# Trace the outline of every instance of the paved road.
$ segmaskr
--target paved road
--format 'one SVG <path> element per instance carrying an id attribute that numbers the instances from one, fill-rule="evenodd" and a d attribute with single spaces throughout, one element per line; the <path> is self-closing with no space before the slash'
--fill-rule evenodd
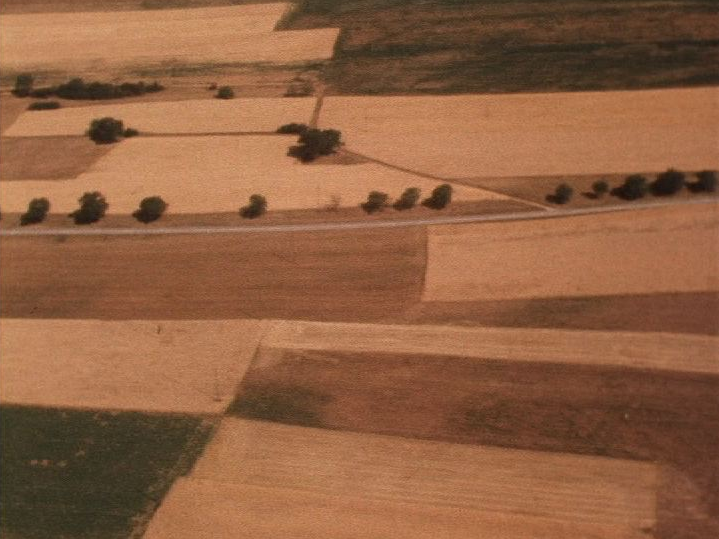
<path id="1" fill-rule="evenodd" d="M 676 206 L 707 204 L 719 205 L 719 200 L 715 198 L 696 199 L 653 202 L 638 204 L 623 204 L 594 208 L 545 210 L 484 215 L 449 216 L 430 218 L 401 220 L 337 222 L 276 225 L 202 226 L 153 227 L 149 228 L 96 228 L 79 226 L 72 228 L 17 228 L 0 230 L 0 237 L 17 236 L 128 236 L 189 234 L 227 234 L 250 233 L 292 232 L 367 229 L 394 228 L 448 224 L 534 220 L 627 211 L 639 211 L 647 209 Z"/>

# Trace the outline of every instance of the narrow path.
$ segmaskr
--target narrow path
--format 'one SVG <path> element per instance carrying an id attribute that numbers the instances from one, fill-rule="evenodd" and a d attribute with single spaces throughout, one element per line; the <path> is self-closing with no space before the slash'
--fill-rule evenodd
<path id="1" fill-rule="evenodd" d="M 80 225 L 76 228 L 20 228 L 0 230 L 0 237 L 25 236 L 133 236 L 195 234 L 225 234 L 323 231 L 391 228 L 489 222 L 521 221 L 558 218 L 617 212 L 638 211 L 666 207 L 710 204 L 719 205 L 719 201 L 714 198 L 696 199 L 646 203 L 641 205 L 625 204 L 595 208 L 585 208 L 570 210 L 511 212 L 502 214 L 453 216 L 419 219 L 359 222 L 338 222 L 303 224 L 273 225 L 201 226 L 142 228 L 84 228 Z"/>
<path id="2" fill-rule="evenodd" d="M 323 105 L 325 93 L 325 85 L 318 81 L 317 84 L 317 97 L 315 105 L 310 119 L 309 126 L 311 128 L 317 128 L 319 120 L 320 113 Z"/>

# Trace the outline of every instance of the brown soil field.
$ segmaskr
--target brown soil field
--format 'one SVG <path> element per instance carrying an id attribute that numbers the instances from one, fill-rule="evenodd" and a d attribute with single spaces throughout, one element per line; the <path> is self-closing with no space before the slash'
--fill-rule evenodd
<path id="1" fill-rule="evenodd" d="M 432 301 L 500 300 L 539 297 L 570 297 L 575 296 L 719 291 L 719 254 L 716 249 L 719 232 L 719 204 L 706 204 L 699 206 L 652 208 L 618 214 L 609 213 L 578 217 L 519 222 L 495 223 L 461 226 L 432 227 L 429 234 L 427 273 L 423 298 Z"/>
<path id="2" fill-rule="evenodd" d="M 154 11 L 85 12 L 41 14 L 0 15 L 0 24 L 4 29 L 0 44 L 3 68 L 8 69 L 48 69 L 73 66 L 79 68 L 89 65 L 147 65 L 173 59 L 185 61 L 264 62 L 285 63 L 315 61 L 330 58 L 339 30 L 330 28 L 304 31 L 273 32 L 275 25 L 287 12 L 289 5 L 285 3 Z M 104 53 L 108 50 L 114 51 L 110 57 Z"/>
<path id="3" fill-rule="evenodd" d="M 623 184 L 626 177 L 636 172 L 631 172 L 624 174 L 569 176 L 522 177 L 514 178 L 490 178 L 462 179 L 460 184 L 482 188 L 532 202 L 546 204 L 552 204 L 547 201 L 547 196 L 553 194 L 557 186 L 564 183 L 574 188 L 574 193 L 570 201 L 562 207 L 570 207 L 579 208 L 621 204 L 627 204 L 636 205 L 659 200 L 650 193 L 645 198 L 632 201 L 625 201 L 618 197 L 608 194 L 598 197 L 593 193 L 592 184 L 597 181 L 607 181 L 610 190 Z M 685 189 L 674 195 L 672 199 L 679 199 L 683 200 L 703 196 L 719 196 L 719 190 L 713 194 L 703 194 L 694 193 L 689 189 Z M 686 180 L 688 184 L 696 181 L 695 175 L 691 173 L 686 173 Z M 657 173 L 644 173 L 645 178 L 650 182 L 655 180 Z"/>
<path id="4" fill-rule="evenodd" d="M 127 127 L 133 127 L 142 133 L 169 134 L 190 134 L 259 132 L 274 133 L 281 125 L 292 122 L 309 123 L 316 102 L 314 98 L 262 98 L 223 100 L 211 98 L 208 94 L 205 99 L 175 101 L 115 103 L 63 108 L 49 111 L 28 111 L 22 114 L 4 134 L 8 137 L 25 137 L 69 135 L 84 135 L 93 119 L 112 116 L 122 120 Z"/>
<path id="5" fill-rule="evenodd" d="M 86 173 L 67 181 L 40 181 L 10 182 L 0 185 L 0 193 L 4 209 L 9 212 L 23 211 L 29 199 L 38 196 L 48 197 L 56 213 L 70 213 L 77 207 L 77 200 L 83 192 L 99 190 L 105 195 L 109 204 L 108 213 L 129 215 L 136 210 L 142 197 L 160 195 L 169 204 L 168 213 L 197 213 L 236 212 L 247 203 L 251 194 L 260 193 L 267 198 L 269 209 L 325 209 L 337 196 L 339 206 L 357 207 L 373 189 L 383 191 L 396 198 L 408 187 L 418 187 L 427 195 L 441 183 L 372 163 L 353 165 L 304 165 L 286 153 L 297 142 L 294 136 L 233 136 L 141 137 L 119 142 Z M 483 200 L 501 200 L 507 197 L 480 189 L 454 185 L 453 199 L 460 201 Z"/>
<path id="6" fill-rule="evenodd" d="M 111 150 L 111 146 L 105 145 L 98 145 L 84 137 L 22 138 L 9 138 L 3 137 L 0 141 L 0 181 L 35 180 L 56 180 L 73 178 L 87 171 L 99 159 L 104 156 Z"/>
<path id="7" fill-rule="evenodd" d="M 7 94 L 3 94 L 0 98 L 0 133 L 4 134 L 5 132 L 27 108 L 27 102 L 23 101 L 23 100 L 10 98 Z"/>
<path id="8" fill-rule="evenodd" d="M 183 320 L 249 318 L 297 319 L 358 322 L 415 323 L 526 327 L 719 334 L 719 293 L 688 293 L 516 299 L 501 301 L 422 302 L 421 297 L 425 267 L 426 232 L 421 227 L 403 229 L 273 234 L 271 241 L 263 234 L 139 237 L 88 237 L 0 238 L 0 314 L 5 317 L 24 318 L 175 319 Z M 13 217 L 3 215 L 3 224 Z"/>
<path id="9" fill-rule="evenodd" d="M 571 331 L 551 329 L 501 328 L 465 328 L 445 326 L 412 325 L 349 324 L 288 321 L 279 321 L 270 326 L 262 342 L 263 348 L 289 350 L 424 354 L 486 358 L 508 361 L 597 365 L 702 373 L 719 376 L 719 338 L 713 336 L 677 335 L 666 333 L 633 333 L 623 332 Z"/>
<path id="10" fill-rule="evenodd" d="M 236 506 L 255 527 L 267 510 L 253 515 L 254 503 L 248 504 L 238 495 L 238 485 L 280 490 L 279 502 L 286 499 L 287 491 L 338 497 L 348 496 L 359 501 L 381 501 L 403 521 L 406 504 L 430 511 L 434 508 L 463 508 L 478 525 L 473 533 L 482 532 L 481 515 L 486 514 L 518 518 L 519 533 L 512 533 L 512 525 L 507 525 L 508 537 L 525 536 L 534 518 L 540 518 L 539 529 L 546 528 L 550 517 L 564 537 L 568 526 L 582 537 L 639 537 L 643 528 L 652 527 L 655 511 L 656 468 L 650 464 L 595 458 L 477 447 L 293 427 L 225 418 L 214 438 L 188 478 L 178 488 L 184 495 L 170 495 L 149 527 L 147 537 L 195 537 L 206 519 L 221 521 L 228 511 L 219 511 L 208 503 L 207 492 L 210 485 L 224 494 L 227 502 L 219 507 Z M 238 517 L 226 516 L 224 525 L 212 526 L 214 537 L 230 537 L 228 523 L 238 524 Z M 436 528 L 437 524 L 428 519 L 425 525 L 443 536 L 450 536 L 452 529 Z M 300 522 L 278 514 L 276 529 Z M 467 519 L 461 519 L 459 537 L 467 537 Z M 198 499 L 193 493 L 194 487 L 199 489 L 201 506 L 189 501 Z M 339 511 L 323 509 L 324 519 Z M 300 534 L 307 536 L 307 530 L 300 526 Z M 332 528 L 339 529 L 339 522 L 335 521 Z M 357 537 L 355 532 L 341 537 Z M 257 537 L 269 537 L 265 531 Z M 403 526 L 398 522 L 392 531 Z M 282 535 L 296 537 L 295 532 Z"/>
<path id="11" fill-rule="evenodd" d="M 275 3 L 277 0 L 5 0 L 0 6 L 0 14 L 9 14 L 38 13 L 48 12 L 52 13 L 86 11 L 127 11 L 143 9 L 163 9 L 217 6 L 226 6 L 242 4 L 252 4 Z"/>
<path id="12" fill-rule="evenodd" d="M 715 143 L 719 121 L 718 88 L 708 88 L 638 91 L 540 94 L 387 97 L 329 97 L 325 99 L 320 117 L 320 125 L 342 130 L 349 149 L 374 158 L 414 170 L 447 178 L 539 176 L 625 173 L 629 171 L 662 171 L 672 167 L 690 171 L 719 168 L 719 151 Z"/>
<path id="13" fill-rule="evenodd" d="M 2 403 L 39 406 L 191 413 L 220 413 L 227 407 L 254 354 L 266 326 L 265 322 L 252 320 L 216 321 L 162 321 L 35 320 L 2 318 L 0 322 L 0 347 L 3 357 L 0 367 L 0 391 Z"/>
<path id="14" fill-rule="evenodd" d="M 238 400 L 231 408 L 241 415 L 283 422 L 315 425 L 330 429 L 400 436 L 469 444 L 483 444 L 534 450 L 556 451 L 655 461 L 663 465 L 658 493 L 656 537 L 662 539 L 713 538 L 719 529 L 719 465 L 715 459 L 719 436 L 719 377 L 713 376 L 583 365 L 510 362 L 418 354 L 358 353 L 295 350 L 282 352 L 265 348 L 244 378 Z"/>

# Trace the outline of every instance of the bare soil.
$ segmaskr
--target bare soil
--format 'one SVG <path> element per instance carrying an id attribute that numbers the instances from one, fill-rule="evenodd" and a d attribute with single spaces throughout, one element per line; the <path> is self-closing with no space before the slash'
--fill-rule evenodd
<path id="1" fill-rule="evenodd" d="M 273 357 L 252 367 L 243 381 L 237 402 L 258 391 L 285 394 L 289 391 L 312 391 L 322 398 L 308 404 L 326 428 L 385 434 L 471 444 L 483 444 L 526 449 L 566 452 L 656 461 L 663 465 L 663 479 L 659 490 L 656 538 L 713 538 L 719 531 L 719 464 L 716 453 L 719 437 L 719 377 L 615 368 L 541 364 L 511 364 L 489 360 L 403 355 L 286 351 L 280 359 Z"/>

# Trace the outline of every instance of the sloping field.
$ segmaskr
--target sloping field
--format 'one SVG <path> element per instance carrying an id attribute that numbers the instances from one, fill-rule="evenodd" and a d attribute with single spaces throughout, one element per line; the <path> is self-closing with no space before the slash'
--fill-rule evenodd
<path id="1" fill-rule="evenodd" d="M 644 209 L 632 212 L 552 219 L 530 222 L 512 222 L 462 226 L 432 227 L 429 232 L 427 272 L 423 299 L 441 301 L 498 300 L 540 297 L 569 297 L 593 295 L 640 294 L 667 292 L 719 291 L 719 253 L 716 248 L 719 237 L 719 204 Z"/>
<path id="2" fill-rule="evenodd" d="M 122 103 L 63 108 L 49 111 L 26 111 L 2 134 L 7 137 L 31 136 L 84 135 L 93 119 L 109 116 L 121 119 L 127 127 L 138 129 L 141 133 L 190 134 L 252 132 L 274 132 L 281 125 L 292 122 L 309 123 L 315 104 L 315 98 L 260 98 L 224 100 L 218 99 L 206 99 L 175 101 Z"/>
<path id="3" fill-rule="evenodd" d="M 125 140 L 95 164 L 90 171 L 72 180 L 7 182 L 0 185 L 0 196 L 3 201 L 3 211 L 25 211 L 30 198 L 44 196 L 50 200 L 53 212 L 66 213 L 75 210 L 82 192 L 99 190 L 106 196 L 111 214 L 130 214 L 137 209 L 141 198 L 159 195 L 169 204 L 168 213 L 191 213 L 236 212 L 247 203 L 250 195 L 258 193 L 267 197 L 269 210 L 325 208 L 338 196 L 341 206 L 358 206 L 371 190 L 382 190 L 397 198 L 407 187 L 419 187 L 427 194 L 440 183 L 375 164 L 343 165 L 303 165 L 286 153 L 296 140 L 293 136 L 218 136 L 213 137 L 153 137 Z M 506 197 L 477 188 L 456 186 L 453 198 L 458 201 L 473 200 L 500 200 Z"/>
<path id="4" fill-rule="evenodd" d="M 51 69 L 88 66 L 148 64 L 177 59 L 186 62 L 273 62 L 288 63 L 327 59 L 331 57 L 339 29 L 320 29 L 304 31 L 274 32 L 273 28 L 290 7 L 285 3 L 227 7 L 152 11 L 100 12 L 5 15 L 0 17 L 3 32 L 0 42 L 1 65 L 6 69 Z"/>
<path id="5" fill-rule="evenodd" d="M 477 537 L 501 529 L 503 538 L 531 537 L 530 531 L 542 531 L 549 537 L 610 537 L 640 537 L 641 529 L 653 525 L 655 515 L 656 468 L 652 465 L 626 461 L 478 447 L 293 427 L 225 418 L 215 438 L 188 478 L 177 485 L 154 518 L 145 536 L 151 539 L 193 537 L 219 537 L 236 537 L 237 529 L 252 530 L 252 537 L 386 537 L 389 532 L 394 537 Z M 363 524 L 373 519 L 378 502 L 385 507 L 378 521 L 366 528 Z M 309 500 L 323 500 L 305 515 Z M 269 519 L 268 507 L 284 507 Z M 250 500 L 254 491 L 265 504 Z M 386 528 L 392 516 L 395 524 Z"/>
<path id="6" fill-rule="evenodd" d="M 45 406 L 200 413 L 216 413 L 224 409 L 233 397 L 235 387 L 243 375 L 253 356 L 264 327 L 263 322 L 247 320 L 206 322 L 126 321 L 109 322 L 94 320 L 28 320 L 3 318 L 0 322 L 0 344 L 3 360 L 0 364 L 0 395 L 3 403 Z"/>
<path id="7" fill-rule="evenodd" d="M 672 167 L 688 170 L 719 169 L 719 149 L 716 144 L 719 124 L 719 90 L 715 87 L 706 88 L 647 91 L 496 95 L 470 95 L 415 97 L 330 97 L 325 99 L 320 119 L 322 126 L 341 129 L 351 150 L 403 167 L 448 178 L 518 176 L 659 171 Z"/>
<path id="8" fill-rule="evenodd" d="M 416 325 L 391 325 L 278 321 L 270 326 L 262 344 L 263 348 L 274 349 L 418 354 L 470 357 L 510 361 L 604 365 L 704 373 L 719 374 L 719 338 L 711 336 L 687 335 L 675 335 L 667 333 L 642 333 L 556 330 L 551 329 L 465 328 L 446 326 Z"/>

